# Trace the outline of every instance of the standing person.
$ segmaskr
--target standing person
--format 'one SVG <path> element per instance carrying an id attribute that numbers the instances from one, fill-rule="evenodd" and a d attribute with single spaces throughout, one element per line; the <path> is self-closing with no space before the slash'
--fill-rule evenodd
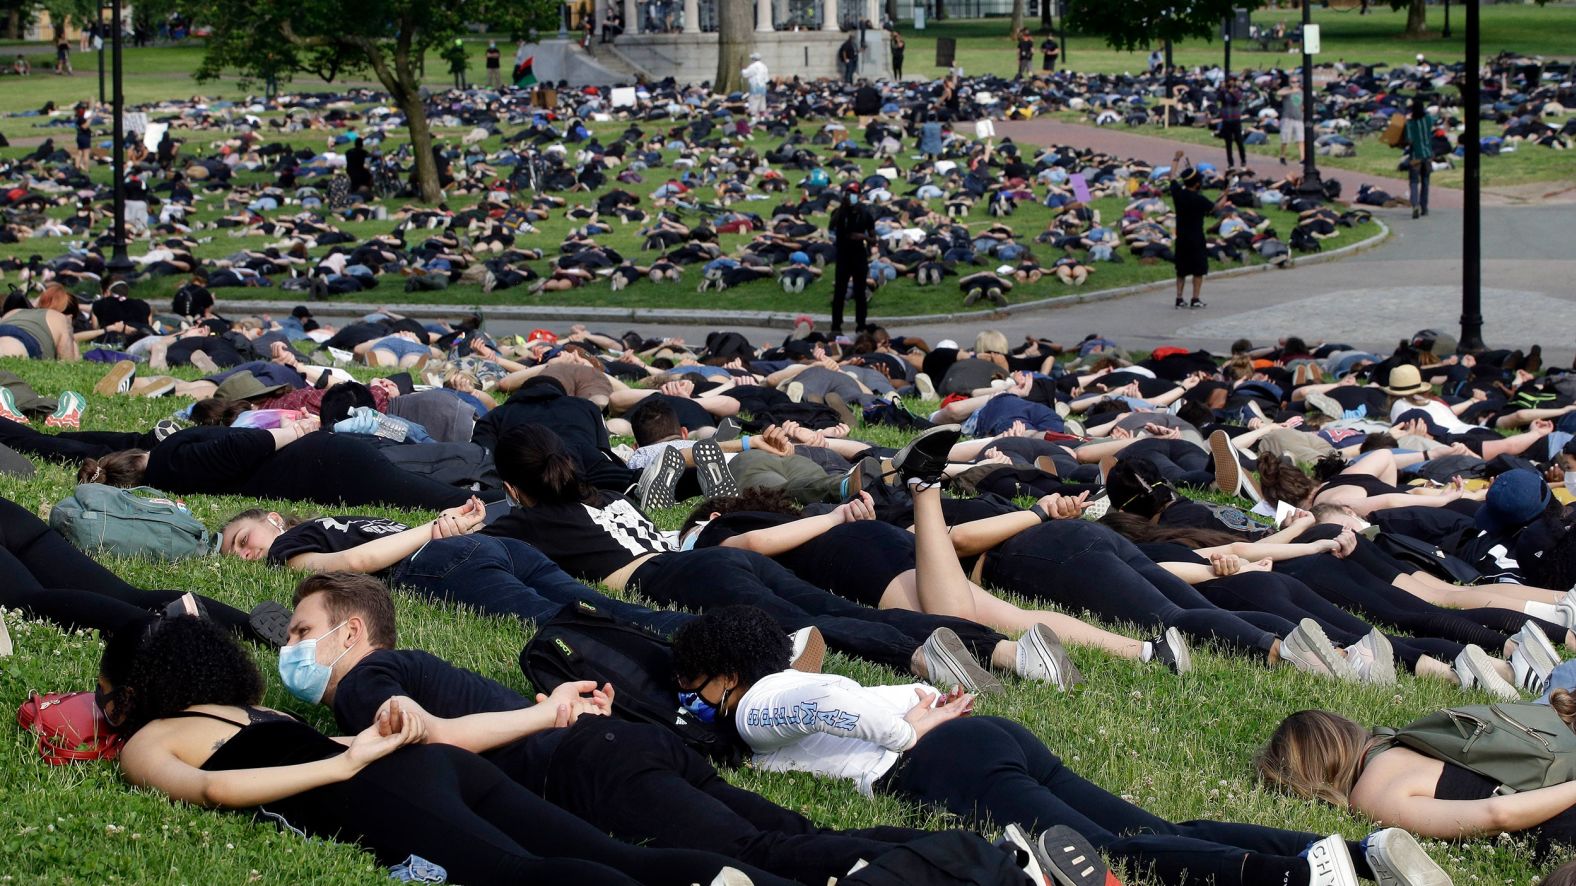
<path id="1" fill-rule="evenodd" d="M 1225 142 L 1228 168 L 1233 165 L 1233 147 L 1243 167 L 1248 166 L 1242 123 L 1243 96 L 1235 75 L 1228 73 L 1218 96 L 1221 112 L 1220 133 Z"/>
<path id="2" fill-rule="evenodd" d="M 759 52 L 752 52 L 749 57 L 751 62 L 741 72 L 748 89 L 747 106 L 749 117 L 752 123 L 760 121 L 766 114 L 766 93 L 770 80 L 768 70 Z"/>
<path id="3" fill-rule="evenodd" d="M 1047 33 L 1040 45 L 1040 49 L 1042 53 L 1042 69 L 1047 73 L 1053 72 L 1057 61 L 1060 55 L 1060 47 L 1053 34 Z"/>
<path id="4" fill-rule="evenodd" d="M 858 51 L 854 41 L 854 36 L 850 35 L 838 49 L 837 56 L 844 84 L 849 84 L 853 82 L 858 55 Z"/>
<path id="5" fill-rule="evenodd" d="M 497 46 L 497 41 L 489 41 L 485 56 L 485 64 L 488 88 L 497 89 L 502 88 L 501 71 L 501 53 Z"/>
<path id="6" fill-rule="evenodd" d="M 462 40 L 457 38 L 450 49 L 446 51 L 445 55 L 449 63 L 449 71 L 453 76 L 455 89 L 463 90 L 467 88 L 466 75 L 467 58 Z"/>
<path id="7" fill-rule="evenodd" d="M 903 67 L 906 45 L 901 34 L 896 29 L 890 30 L 891 60 L 894 80 L 901 80 L 903 76 Z"/>
<path id="8" fill-rule="evenodd" d="M 71 65 L 70 58 L 71 47 L 69 41 L 62 35 L 57 37 L 56 50 L 57 55 L 55 69 L 56 74 L 70 75 L 74 73 Z"/>
<path id="9" fill-rule="evenodd" d="M 75 164 L 77 168 L 84 171 L 88 171 L 91 161 L 91 114 L 85 104 L 78 104 L 76 116 L 75 143 L 76 150 L 75 157 Z"/>
<path id="10" fill-rule="evenodd" d="M 855 329 L 861 331 L 866 327 L 867 299 L 866 288 L 869 269 L 870 240 L 873 234 L 873 220 L 868 210 L 860 202 L 860 185 L 851 181 L 843 187 L 843 203 L 832 213 L 829 223 L 834 239 L 836 268 L 834 285 L 831 333 L 835 336 L 842 333 L 845 298 L 852 297 L 855 308 Z"/>
<path id="11" fill-rule="evenodd" d="M 1034 52 L 1034 46 L 1032 38 L 1028 30 L 1024 28 L 1019 30 L 1016 36 L 1018 64 L 1015 80 L 1023 80 L 1028 76 L 1032 66 L 1032 60 Z"/>
<path id="12" fill-rule="evenodd" d="M 373 181 L 367 162 L 370 155 L 364 146 L 364 140 L 358 136 L 352 148 L 346 152 L 346 170 L 351 190 L 360 193 L 371 193 Z"/>
<path id="13" fill-rule="evenodd" d="M 1175 209 L 1176 225 L 1173 247 L 1176 272 L 1176 293 L 1175 308 L 1202 308 L 1207 305 L 1200 299 L 1203 281 L 1208 272 L 1208 261 L 1204 231 L 1205 218 L 1227 200 L 1224 193 L 1217 204 L 1201 194 L 1202 178 L 1201 172 L 1185 159 L 1183 152 L 1177 151 L 1173 161 L 1173 169 L 1183 163 L 1182 171 L 1174 176 L 1170 188 Z M 1192 277 L 1192 295 L 1190 303 L 1184 301 L 1185 279 Z"/>
<path id="14" fill-rule="evenodd" d="M 1282 102 L 1280 121 L 1280 145 L 1279 160 L 1282 165 L 1286 165 L 1287 146 L 1294 143 L 1297 147 L 1299 165 L 1305 163 L 1304 114 L 1304 104 L 1300 80 L 1294 80 L 1283 71 L 1279 76 L 1277 95 L 1281 96 Z"/>
<path id="15" fill-rule="evenodd" d="M 1422 96 L 1414 95 L 1403 132 L 1402 144 L 1407 162 L 1409 185 L 1409 197 L 1413 219 L 1428 215 L 1428 198 L 1433 156 L 1432 140 L 1436 122 L 1428 113 Z"/>

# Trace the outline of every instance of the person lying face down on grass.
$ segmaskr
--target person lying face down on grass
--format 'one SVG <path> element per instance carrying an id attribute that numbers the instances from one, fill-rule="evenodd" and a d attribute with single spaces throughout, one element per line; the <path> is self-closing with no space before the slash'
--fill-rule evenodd
<path id="1" fill-rule="evenodd" d="M 551 881 L 676 886 L 712 881 L 730 867 L 728 858 L 689 850 L 648 849 L 624 844 L 520 787 L 492 764 L 466 749 L 429 742 L 421 719 L 405 716 L 396 700 L 383 705 L 370 725 L 354 736 L 334 739 L 287 713 L 259 706 L 265 685 L 251 657 L 211 622 L 195 617 L 142 618 L 117 629 L 106 644 L 97 689 L 106 718 L 127 738 L 118 759 L 127 783 L 156 790 L 179 802 L 255 812 L 314 836 L 359 844 L 385 866 L 405 865 L 414 856 L 441 867 L 457 882 L 504 885 L 543 877 Z M 313 642 L 297 642 L 282 657 L 281 674 L 298 696 L 321 681 L 323 665 L 313 666 Z M 784 886 L 791 882 L 734 862 L 754 883 Z"/>
<path id="2" fill-rule="evenodd" d="M 1268 883 L 1355 884 L 1359 876 L 1391 883 L 1449 883 L 1448 878 L 1403 830 L 1380 830 L 1361 843 L 1252 825 L 1200 820 L 1173 824 L 1132 805 L 1071 772 L 1037 737 L 1013 720 L 972 715 L 973 696 L 959 689 L 944 694 L 924 684 L 867 687 L 841 676 L 787 670 L 789 646 L 770 616 L 750 606 L 729 606 L 704 614 L 675 637 L 674 652 L 680 702 L 699 715 L 731 724 L 755 753 L 754 765 L 770 771 L 800 771 L 855 781 L 863 794 L 883 793 L 945 809 L 966 819 L 1013 823 L 1032 833 L 1057 824 L 1069 826 L 1116 859 L 1169 883 L 1201 875 L 1222 886 Z"/>

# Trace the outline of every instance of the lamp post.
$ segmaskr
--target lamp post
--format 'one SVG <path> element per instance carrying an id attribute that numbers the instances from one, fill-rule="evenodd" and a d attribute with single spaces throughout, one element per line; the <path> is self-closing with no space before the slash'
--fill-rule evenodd
<path id="1" fill-rule="evenodd" d="M 125 167 L 123 74 L 122 65 L 122 0 L 112 0 L 111 34 L 112 44 L 112 120 L 113 144 L 112 148 L 113 172 L 113 224 L 112 235 L 113 253 L 106 267 L 113 273 L 122 274 L 129 272 L 133 267 L 127 253 L 125 222 Z"/>
<path id="2" fill-rule="evenodd" d="M 1315 163 L 1314 100 L 1312 55 L 1309 50 L 1309 39 L 1311 22 L 1311 0 L 1301 0 L 1302 39 L 1301 44 L 1302 54 L 1301 67 L 1303 103 L 1304 149 L 1303 176 L 1299 189 L 1302 194 L 1322 194 L 1322 180 Z"/>
<path id="3" fill-rule="evenodd" d="M 96 23 L 99 34 L 97 50 L 98 72 L 98 99 L 100 107 L 104 106 L 106 99 L 106 79 L 103 32 L 104 28 L 104 6 L 101 1 L 97 7 Z"/>
<path id="4" fill-rule="evenodd" d="M 1480 165 L 1481 149 L 1480 36 L 1478 2 L 1466 2 L 1465 69 L 1465 86 L 1461 97 L 1465 113 L 1462 257 L 1462 308 L 1460 346 L 1463 351 L 1470 352 L 1483 349 L 1482 329 L 1483 323 L 1481 296 L 1481 218 Z"/>
<path id="5" fill-rule="evenodd" d="M 1233 20 L 1231 16 L 1227 16 L 1222 19 L 1222 33 L 1224 48 L 1224 54 L 1223 71 L 1228 77 L 1231 72 L 1231 45 L 1233 24 Z"/>
<path id="6" fill-rule="evenodd" d="M 1452 36 L 1450 20 L 1450 0 L 1443 0 L 1444 20 L 1441 37 L 1448 38 Z"/>

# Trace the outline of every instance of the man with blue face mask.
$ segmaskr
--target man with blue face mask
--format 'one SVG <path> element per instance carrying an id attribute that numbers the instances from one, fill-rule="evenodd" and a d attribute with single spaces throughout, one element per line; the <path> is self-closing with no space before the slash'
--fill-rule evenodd
<path id="1" fill-rule="evenodd" d="M 845 298 L 852 298 L 854 302 L 856 330 L 864 330 L 867 325 L 867 282 L 869 271 L 869 256 L 874 227 L 874 221 L 869 211 L 860 201 L 860 186 L 856 181 L 843 185 L 841 203 L 831 215 L 828 225 L 834 239 L 836 271 L 834 284 L 831 332 L 834 336 L 842 334 Z"/>
<path id="2" fill-rule="evenodd" d="M 845 832 L 822 829 L 800 815 L 724 782 L 712 766 L 667 728 L 605 717 L 617 699 L 614 688 L 567 682 L 550 696 L 536 695 L 536 703 L 501 684 L 422 651 L 398 649 L 394 609 L 388 590 L 373 577 L 348 573 L 323 573 L 304 580 L 296 590 L 294 611 L 280 668 L 288 689 L 299 698 L 331 706 L 342 729 L 359 731 L 372 723 L 384 701 L 397 696 L 406 715 L 423 718 L 429 742 L 455 745 L 479 753 L 532 792 L 623 840 L 665 848 L 705 849 L 807 884 L 844 876 L 860 859 L 872 861 L 896 845 L 930 836 L 926 831 L 894 827 Z"/>

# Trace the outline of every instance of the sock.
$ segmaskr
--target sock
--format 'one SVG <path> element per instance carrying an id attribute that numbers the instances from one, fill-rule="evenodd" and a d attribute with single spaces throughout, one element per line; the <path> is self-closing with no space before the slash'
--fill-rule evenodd
<path id="1" fill-rule="evenodd" d="M 1144 641 L 1140 657 L 1141 662 L 1148 662 L 1154 659 L 1154 644 L 1148 641 Z"/>
<path id="2" fill-rule="evenodd" d="M 1524 604 L 1524 613 L 1539 619 L 1557 624 L 1565 624 L 1565 618 L 1556 605 L 1533 601 L 1529 601 Z"/>
<path id="3" fill-rule="evenodd" d="M 1244 857 L 1242 867 L 1244 883 L 1262 884 L 1262 886 L 1311 886 L 1312 874 L 1308 861 L 1299 857 L 1273 856 L 1249 852 Z"/>

